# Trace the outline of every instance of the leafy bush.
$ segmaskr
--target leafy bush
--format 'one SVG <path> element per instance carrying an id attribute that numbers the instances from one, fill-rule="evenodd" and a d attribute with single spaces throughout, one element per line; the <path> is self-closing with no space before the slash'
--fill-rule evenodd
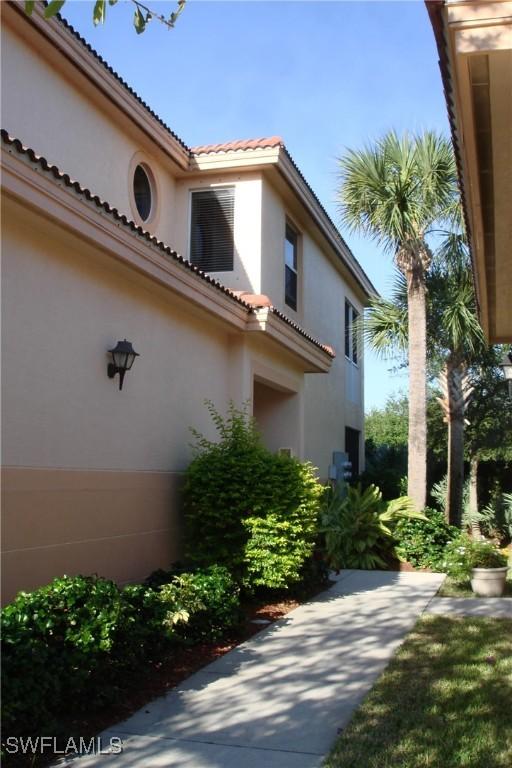
<path id="1" fill-rule="evenodd" d="M 313 552 L 319 501 L 322 491 L 311 466 L 289 457 L 273 454 L 263 446 L 254 421 L 231 404 L 225 419 L 208 402 L 208 408 L 220 437 L 219 443 L 210 442 L 195 432 L 197 454 L 188 469 L 185 487 L 185 504 L 187 535 L 187 557 L 194 563 L 203 567 L 218 564 L 226 566 L 239 582 L 249 589 L 259 586 L 278 588 L 286 587 L 300 579 L 301 566 Z"/>
<path id="2" fill-rule="evenodd" d="M 485 532 L 489 535 L 494 536 L 499 539 L 512 540 L 512 493 L 503 493 L 498 492 L 493 495 L 484 509 L 483 514 L 494 524 Z"/>
<path id="3" fill-rule="evenodd" d="M 167 642 L 189 643 L 218 638 L 239 619 L 238 588 L 225 568 L 215 567 L 204 572 L 186 573 L 172 577 L 170 583 L 158 589 L 142 585 L 130 585 L 121 590 L 111 581 L 93 576 L 63 577 L 31 593 L 20 593 L 14 601 L 2 610 L 2 667 L 3 732 L 15 735 L 40 733 L 59 734 L 59 716 L 70 709 L 74 712 L 110 702 L 118 693 L 120 673 L 136 669 Z"/>
<path id="4" fill-rule="evenodd" d="M 351 568 L 373 569 L 379 567 L 386 567 L 385 557 L 391 553 L 393 546 L 393 527 L 400 518 L 411 518 L 424 519 L 424 514 L 416 512 L 412 500 L 405 496 L 389 502 L 383 502 L 381 490 L 372 485 L 363 491 L 359 487 L 349 487 L 347 495 L 344 499 L 338 490 L 327 489 L 321 516 L 321 530 L 325 536 L 327 560 L 334 569 Z"/>
<path id="5" fill-rule="evenodd" d="M 184 573 L 173 577 L 170 583 L 163 585 L 160 591 L 161 599 L 167 611 L 164 623 L 175 631 L 180 638 L 187 642 L 194 642 L 219 639 L 227 629 L 237 624 L 240 619 L 239 588 L 226 568 L 219 566 L 212 566 L 206 570 L 193 573 Z"/>
<path id="6" fill-rule="evenodd" d="M 473 568 L 495 568 L 507 566 L 507 559 L 497 548 L 493 543 L 483 540 L 473 540 L 464 533 L 447 545 L 443 563 L 443 569 L 455 582 L 462 583 L 469 582 Z"/>
<path id="7" fill-rule="evenodd" d="M 57 578 L 50 584 L 31 593 L 20 593 L 16 599 L 2 610 L 3 706 L 4 732 L 15 726 L 23 732 L 33 732 L 45 726 L 52 727 L 63 703 L 72 696 L 98 698 L 99 691 L 94 689 L 98 679 L 104 671 L 123 618 L 123 607 L 119 590 L 113 582 L 93 577 Z"/>
<path id="8" fill-rule="evenodd" d="M 425 519 L 401 519 L 397 521 L 394 530 L 394 536 L 397 543 L 395 551 L 399 558 L 410 563 L 415 567 L 435 569 L 440 568 L 444 557 L 444 550 L 448 542 L 458 537 L 460 533 L 459 529 L 446 523 L 443 513 L 437 510 L 428 508 L 424 510 Z"/>

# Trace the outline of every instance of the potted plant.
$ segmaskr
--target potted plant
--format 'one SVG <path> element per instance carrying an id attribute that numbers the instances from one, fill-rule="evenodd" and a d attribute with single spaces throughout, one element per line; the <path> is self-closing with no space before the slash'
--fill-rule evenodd
<path id="1" fill-rule="evenodd" d="M 464 583 L 470 581 L 472 590 L 476 595 L 488 597 L 498 597 L 502 595 L 505 587 L 508 568 L 507 559 L 492 542 L 484 540 L 473 540 L 468 535 L 463 535 L 450 543 L 445 550 L 445 560 L 444 565 L 447 573 L 455 582 Z"/>

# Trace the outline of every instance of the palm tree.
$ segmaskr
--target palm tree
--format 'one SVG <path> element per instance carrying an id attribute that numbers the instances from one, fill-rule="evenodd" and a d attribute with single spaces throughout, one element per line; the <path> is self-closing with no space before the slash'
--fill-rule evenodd
<path id="1" fill-rule="evenodd" d="M 445 239 L 437 253 L 428 276 L 428 286 L 431 298 L 429 302 L 428 324 L 431 341 L 430 346 L 436 358 L 445 361 L 440 377 L 443 394 L 440 400 L 448 427 L 448 476 L 446 513 L 449 523 L 460 525 L 462 517 L 464 477 L 464 430 L 466 409 L 473 390 L 467 368 L 485 348 L 483 332 L 478 320 L 469 252 L 464 235 L 451 233 Z"/>
<path id="2" fill-rule="evenodd" d="M 422 509 L 426 502 L 426 300 L 425 275 L 431 261 L 431 253 L 427 240 L 435 226 L 450 218 L 457 198 L 457 183 L 456 168 L 452 149 L 448 140 L 432 132 L 412 137 L 406 134 L 401 138 L 391 131 L 371 146 L 358 150 L 349 150 L 339 159 L 341 183 L 339 198 L 342 221 L 351 230 L 371 237 L 387 251 L 393 254 L 396 265 L 406 280 L 407 298 L 409 382 L 408 495 L 412 497 L 418 509 Z"/>
<path id="3" fill-rule="evenodd" d="M 427 298 L 427 346 L 429 357 L 428 372 L 430 377 L 440 377 L 443 396 L 439 399 L 448 427 L 448 475 L 446 512 L 449 522 L 458 526 L 461 522 L 464 475 L 464 436 L 465 412 L 471 390 L 467 370 L 485 347 L 483 333 L 477 318 L 468 247 L 462 235 L 448 234 L 435 254 L 426 276 Z M 408 346 L 407 297 L 407 284 L 402 274 L 398 272 L 391 299 L 377 299 L 372 302 L 365 319 L 364 332 L 367 343 L 379 354 L 386 355 L 394 353 L 406 357 Z"/>

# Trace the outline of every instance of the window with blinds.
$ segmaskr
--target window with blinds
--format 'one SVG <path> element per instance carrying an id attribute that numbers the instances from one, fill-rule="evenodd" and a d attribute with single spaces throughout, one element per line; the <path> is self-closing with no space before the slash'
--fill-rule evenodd
<path id="1" fill-rule="evenodd" d="M 192 192 L 191 231 L 191 243 L 190 254 L 191 262 L 205 272 L 233 271 L 234 265 L 234 187 Z"/>
<path id="2" fill-rule="evenodd" d="M 358 364 L 358 333 L 357 322 L 359 315 L 356 309 L 346 300 L 345 303 L 345 356 L 354 363 Z"/>

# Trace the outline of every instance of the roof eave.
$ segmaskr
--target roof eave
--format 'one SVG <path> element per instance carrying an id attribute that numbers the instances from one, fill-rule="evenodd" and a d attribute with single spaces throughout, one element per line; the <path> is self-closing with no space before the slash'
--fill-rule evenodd
<path id="1" fill-rule="evenodd" d="M 25 12 L 22 4 L 10 1 L 2 4 L 2 21 L 6 20 L 26 38 L 28 28 L 39 35 L 39 40 L 48 42 L 54 50 L 59 52 L 70 65 L 78 70 L 113 104 L 133 123 L 149 137 L 179 168 L 188 169 L 189 157 L 189 149 L 184 143 L 110 66 L 63 17 L 44 19 L 43 10 L 37 3 L 30 17 Z"/>

